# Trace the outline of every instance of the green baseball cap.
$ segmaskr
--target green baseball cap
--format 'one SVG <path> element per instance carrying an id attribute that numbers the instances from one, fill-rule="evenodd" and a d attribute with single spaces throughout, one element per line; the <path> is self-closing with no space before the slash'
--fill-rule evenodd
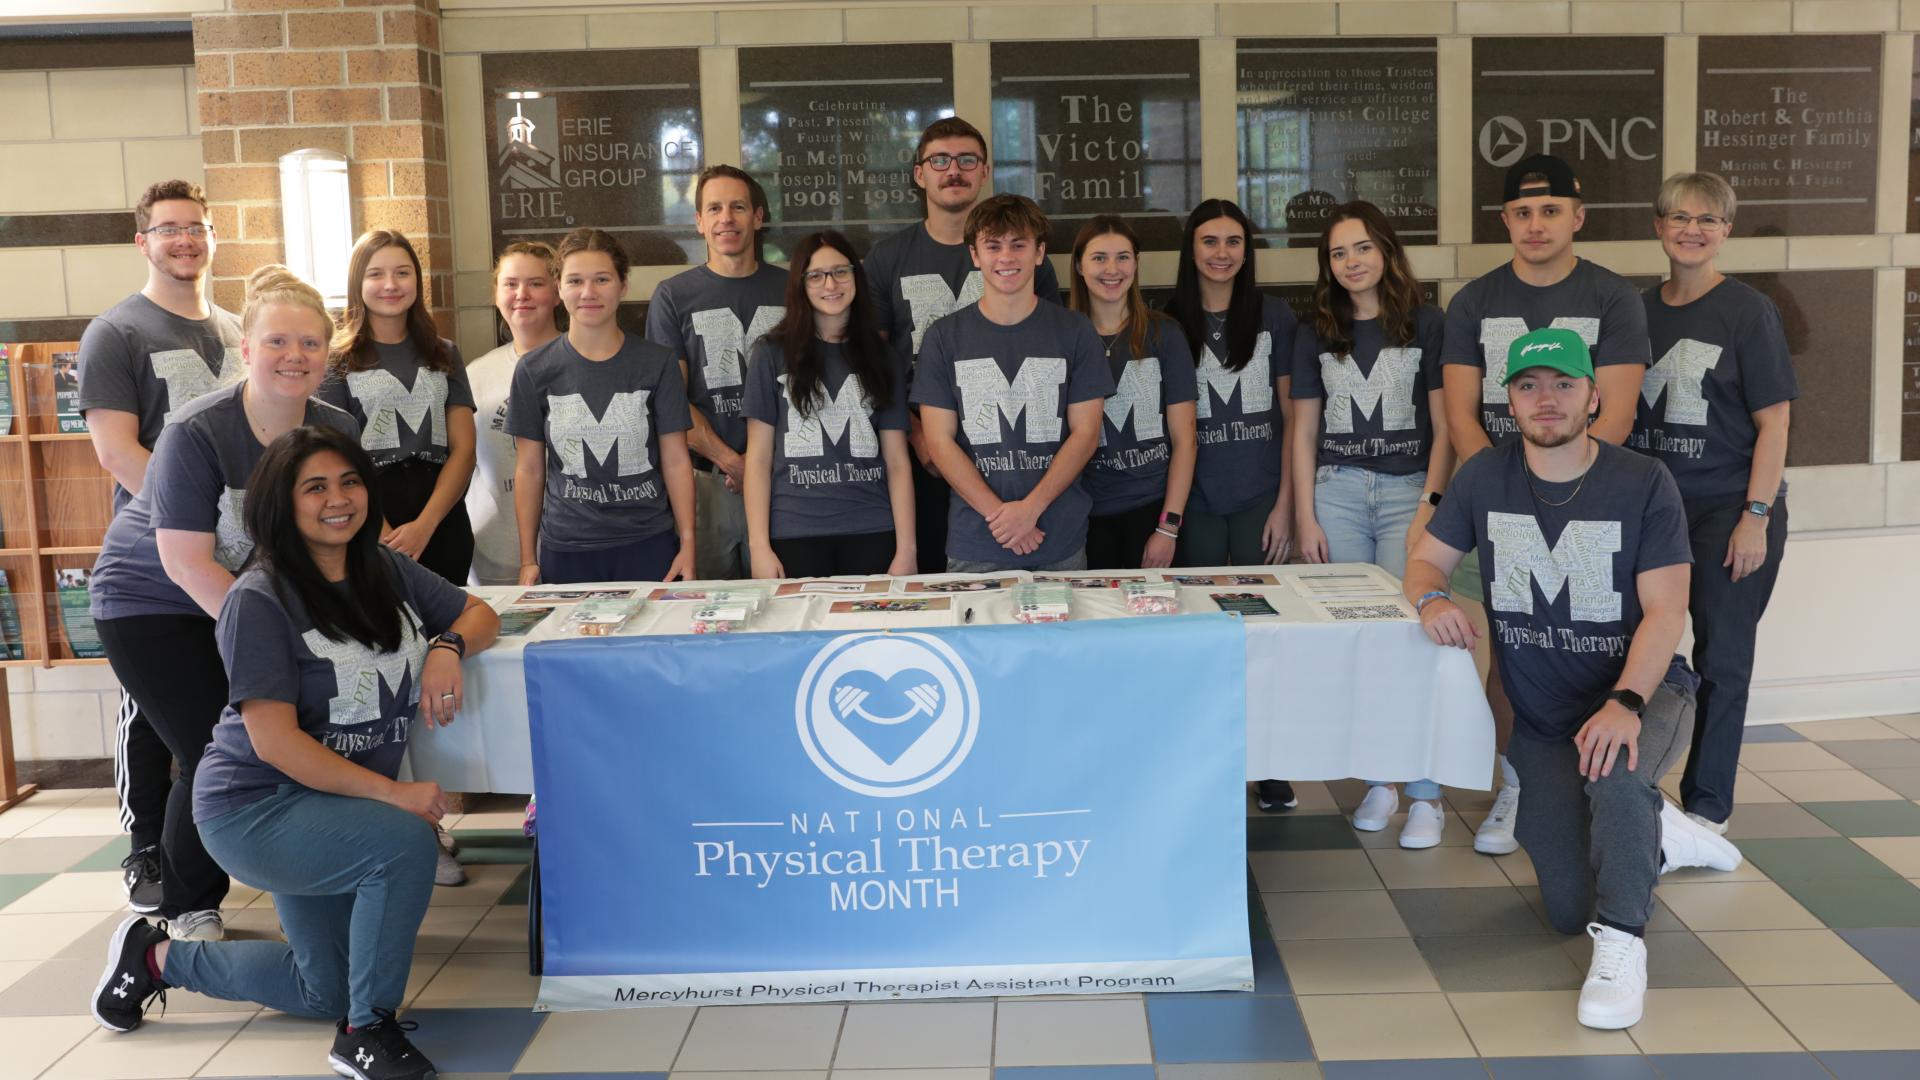
<path id="1" fill-rule="evenodd" d="M 1550 327 L 1532 331 L 1513 341 L 1508 351 L 1506 375 L 1501 385 L 1510 384 L 1520 373 L 1533 368 L 1548 368 L 1576 378 L 1593 378 L 1594 371 L 1587 345 L 1577 333 L 1569 329 Z"/>

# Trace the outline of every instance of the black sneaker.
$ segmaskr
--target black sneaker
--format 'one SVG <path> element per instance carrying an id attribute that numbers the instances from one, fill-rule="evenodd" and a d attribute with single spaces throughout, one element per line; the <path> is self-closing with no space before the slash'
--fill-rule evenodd
<path id="1" fill-rule="evenodd" d="M 123 881 L 129 909 L 142 914 L 153 914 L 159 910 L 163 895 L 161 866 L 158 846 L 149 846 L 133 852 L 122 861 Z"/>
<path id="2" fill-rule="evenodd" d="M 1258 808 L 1264 813 L 1278 813 L 1293 809 L 1299 804 L 1291 783 L 1284 780 L 1266 779 L 1258 782 L 1257 797 Z"/>
<path id="3" fill-rule="evenodd" d="M 167 932 L 138 915 L 129 917 L 118 926 L 110 942 L 105 969 L 97 986 L 91 1007 L 92 1015 L 101 1026 L 117 1032 L 130 1032 L 142 1024 L 147 1003 L 156 996 L 164 1003 L 165 984 L 153 978 L 148 967 L 148 953 L 154 945 L 168 940 Z"/>
<path id="4" fill-rule="evenodd" d="M 390 1011 L 375 1009 L 379 1019 L 373 1024 L 349 1031 L 345 1020 L 339 1022 L 333 1047 L 329 1055 L 329 1063 L 336 1073 L 351 1080 L 434 1080 L 437 1074 L 434 1065 L 406 1038 L 406 1033 L 417 1029 L 417 1023 L 398 1021 Z"/>

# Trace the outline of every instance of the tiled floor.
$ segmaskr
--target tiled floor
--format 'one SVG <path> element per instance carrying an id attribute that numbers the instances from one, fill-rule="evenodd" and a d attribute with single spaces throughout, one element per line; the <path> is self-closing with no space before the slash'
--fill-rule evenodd
<path id="1" fill-rule="evenodd" d="M 1733 875 L 1689 870 L 1665 878 L 1649 934 L 1651 987 L 1644 1021 L 1628 1032 L 1592 1032 L 1573 1020 L 1588 942 L 1552 934 L 1541 917 L 1535 878 L 1524 853 L 1490 860 L 1468 847 L 1489 796 L 1453 791 L 1445 846 L 1411 853 L 1392 846 L 1396 833 L 1356 834 L 1339 815 L 1364 793 L 1356 782 L 1300 785 L 1303 806 L 1291 816 L 1249 815 L 1250 894 L 1258 985 L 1256 993 L 847 1005 L 818 1004 L 534 1015 L 524 947 L 527 851 L 514 809 L 493 804 L 453 822 L 473 883 L 436 891 L 407 988 L 419 1043 L 448 1078 L 750 1080 L 1515 1080 L 1920 1078 L 1920 716 L 1759 727 L 1749 733 L 1732 831 L 1749 861 Z M 126 841 L 115 833 L 110 791 L 52 790 L 0 818 L 0 1079 L 90 1080 L 324 1076 L 330 1026 L 174 991 L 165 1017 L 130 1035 L 104 1033 L 84 1014 L 107 936 L 123 914 L 116 872 Z M 249 937 L 278 933 L 270 898 L 236 888 L 228 925 Z"/>

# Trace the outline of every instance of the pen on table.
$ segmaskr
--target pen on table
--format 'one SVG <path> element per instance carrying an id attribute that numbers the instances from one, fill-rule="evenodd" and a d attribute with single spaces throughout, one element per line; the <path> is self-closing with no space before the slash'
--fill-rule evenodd
<path id="1" fill-rule="evenodd" d="M 974 618 L 974 609 L 969 607 L 964 611 L 963 623 L 970 624 Z"/>

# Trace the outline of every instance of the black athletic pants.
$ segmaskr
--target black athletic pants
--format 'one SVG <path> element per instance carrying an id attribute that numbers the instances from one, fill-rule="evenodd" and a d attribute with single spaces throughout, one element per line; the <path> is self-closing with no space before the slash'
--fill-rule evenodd
<path id="1" fill-rule="evenodd" d="M 396 526 L 417 519 L 431 497 L 440 474 L 440 465 L 416 459 L 389 466 L 378 472 L 379 496 L 384 517 L 389 524 Z M 465 503 L 461 498 L 441 522 L 418 559 L 420 564 L 459 587 L 465 588 L 472 562 L 474 546 L 472 529 Z"/>
<path id="2" fill-rule="evenodd" d="M 919 566 L 925 573 L 943 572 L 946 565 L 946 544 L 951 488 L 945 481 L 927 471 L 920 463 L 917 456 L 910 454 L 915 501 L 916 545 Z"/>
<path id="3" fill-rule="evenodd" d="M 841 575 L 878 575 L 886 573 L 894 555 L 897 537 L 893 530 L 874 533 L 800 538 L 772 539 L 770 543 L 787 577 L 825 577 Z"/>
<path id="4" fill-rule="evenodd" d="M 162 917 L 172 918 L 189 911 L 218 909 L 229 889 L 230 879 L 205 850 L 192 815 L 192 790 L 197 767 L 227 701 L 228 679 L 216 645 L 213 619 L 191 615 L 142 615 L 98 620 L 96 626 L 115 675 L 179 765 L 179 776 L 168 793 L 160 840 L 163 880 Z"/>
<path id="5" fill-rule="evenodd" d="M 1115 570 L 1138 569 L 1142 566 L 1145 545 L 1157 526 L 1162 502 L 1156 499 L 1136 508 L 1112 514 L 1092 515 L 1089 519 L 1086 548 L 1089 570 Z"/>
<path id="6" fill-rule="evenodd" d="M 131 696 L 123 688 L 117 712 L 114 754 L 115 784 L 120 803 L 120 824 L 131 836 L 133 850 L 137 851 L 160 843 L 171 777 L 172 757 L 165 743 L 142 714 Z"/>

